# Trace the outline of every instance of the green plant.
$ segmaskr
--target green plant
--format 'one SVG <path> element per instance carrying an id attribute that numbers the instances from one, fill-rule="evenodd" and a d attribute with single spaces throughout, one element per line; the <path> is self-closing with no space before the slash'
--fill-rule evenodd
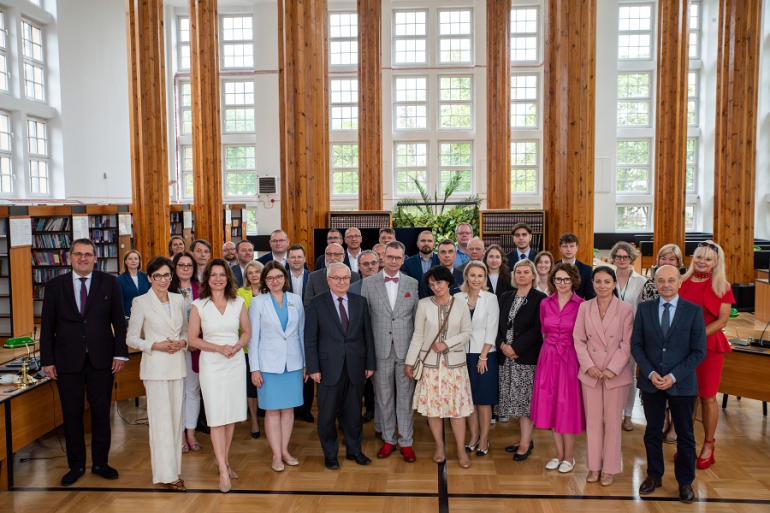
<path id="1" fill-rule="evenodd" d="M 459 201 L 467 202 L 467 205 L 447 205 L 451 195 L 455 193 L 463 177 L 456 175 L 449 182 L 444 190 L 443 199 L 439 200 L 438 193 L 431 197 L 423 185 L 415 179 L 414 181 L 422 199 L 421 203 L 412 199 L 402 200 L 396 208 L 393 215 L 393 227 L 423 227 L 431 229 L 437 241 L 446 238 L 456 241 L 455 234 L 456 227 L 463 222 L 472 225 L 475 234 L 479 234 L 479 209 L 482 200 L 476 195 Z M 437 203 L 434 205 L 426 205 L 426 203 Z"/>

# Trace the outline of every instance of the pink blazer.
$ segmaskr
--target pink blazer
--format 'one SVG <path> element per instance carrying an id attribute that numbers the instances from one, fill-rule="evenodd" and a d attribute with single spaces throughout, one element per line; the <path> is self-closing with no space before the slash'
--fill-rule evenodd
<path id="1" fill-rule="evenodd" d="M 631 338 L 634 318 L 632 306 L 614 296 L 603 321 L 600 315 L 597 300 L 593 299 L 585 302 L 580 305 L 573 333 L 573 337 L 580 368 L 578 376 L 581 382 L 593 389 L 599 380 L 587 374 L 588 369 L 594 366 L 603 371 L 607 368 L 617 375 L 604 383 L 608 389 L 629 384 L 633 381 L 632 369 L 629 363 L 631 355 Z"/>

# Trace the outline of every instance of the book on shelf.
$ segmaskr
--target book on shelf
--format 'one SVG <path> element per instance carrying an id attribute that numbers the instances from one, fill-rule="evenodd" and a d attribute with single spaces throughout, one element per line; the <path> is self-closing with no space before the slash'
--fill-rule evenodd
<path id="1" fill-rule="evenodd" d="M 55 269 L 33 269 L 33 281 L 35 284 L 44 285 L 44 283 L 57 276 L 70 272 L 70 269 L 57 268 Z"/>
<path id="2" fill-rule="evenodd" d="M 89 228 L 115 228 L 112 223 L 113 215 L 90 215 L 89 218 Z"/>
<path id="3" fill-rule="evenodd" d="M 33 265 L 40 266 L 63 266 L 70 265 L 69 253 L 65 251 L 49 250 L 32 250 L 31 255 Z"/>
<path id="4" fill-rule="evenodd" d="M 39 231 L 66 231 L 70 229 L 70 217 L 59 217 L 55 218 L 32 218 L 32 222 L 34 230 Z"/>
<path id="5" fill-rule="evenodd" d="M 96 251 L 96 256 L 99 258 L 116 258 L 118 255 L 118 250 L 117 245 L 103 245 L 101 246 L 97 246 Z"/>
<path id="6" fill-rule="evenodd" d="M 106 230 L 96 229 L 91 232 L 91 240 L 95 243 L 99 244 L 104 243 L 117 243 L 117 231 L 113 229 L 114 230 Z"/>
<path id="7" fill-rule="evenodd" d="M 56 234 L 36 234 L 33 238 L 35 248 L 47 248 L 68 249 L 71 245 L 71 239 L 70 234 L 58 233 Z"/>

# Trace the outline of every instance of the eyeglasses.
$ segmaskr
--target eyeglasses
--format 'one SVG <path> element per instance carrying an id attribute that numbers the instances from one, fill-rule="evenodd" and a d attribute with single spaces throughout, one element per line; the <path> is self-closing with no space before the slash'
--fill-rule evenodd
<path id="1" fill-rule="evenodd" d="M 437 281 L 431 282 L 428 284 L 429 288 L 433 289 L 446 285 L 447 282 L 443 281 Z"/>
<path id="2" fill-rule="evenodd" d="M 95 255 L 94 253 L 90 253 L 74 252 L 76 253 L 71 253 L 71 256 L 77 259 L 84 258 L 89 259 L 94 257 Z"/>
<path id="3" fill-rule="evenodd" d="M 711 249 L 718 254 L 719 250 L 717 246 L 713 244 L 705 242 L 698 243 L 698 247 L 707 247 Z"/>
<path id="4" fill-rule="evenodd" d="M 570 278 L 566 278 L 554 277 L 553 280 L 554 284 L 562 284 L 562 283 L 566 284 L 570 284 L 572 281 L 572 279 Z"/>
<path id="5" fill-rule="evenodd" d="M 404 256 L 400 256 L 386 255 L 386 259 L 394 261 L 398 261 L 403 260 Z"/>
<path id="6" fill-rule="evenodd" d="M 359 266 L 370 267 L 378 265 L 378 262 L 376 261 L 373 261 L 369 262 L 361 262 L 360 261 Z"/>
<path id="7" fill-rule="evenodd" d="M 177 264 L 176 267 L 182 269 L 190 269 L 194 268 L 194 265 L 192 264 Z"/>
<path id="8" fill-rule="evenodd" d="M 614 260 L 624 261 L 626 260 L 630 260 L 631 257 L 628 255 L 616 255 L 614 258 Z"/>
<path id="9" fill-rule="evenodd" d="M 473 235 L 473 232 L 467 231 L 469 232 L 457 232 L 456 235 Z"/>
<path id="10" fill-rule="evenodd" d="M 362 236 L 357 234 L 354 234 L 350 235 L 346 235 L 345 238 L 348 239 L 361 239 L 362 237 Z"/>
<path id="11" fill-rule="evenodd" d="M 288 239 L 274 239 L 269 241 L 272 243 L 284 243 L 288 242 Z"/>
<path id="12" fill-rule="evenodd" d="M 265 282 L 270 283 L 275 283 L 279 282 L 284 281 L 285 277 L 282 273 L 281 275 L 273 276 L 268 276 L 265 278 Z"/>
<path id="13" fill-rule="evenodd" d="M 342 240 L 342 238 L 338 236 L 329 236 L 328 238 L 327 236 L 327 241 L 337 241 Z"/>
<path id="14" fill-rule="evenodd" d="M 345 282 L 350 281 L 351 277 L 350 276 L 336 277 L 332 276 L 328 276 L 327 278 L 334 281 L 335 283 L 339 283 L 340 281 Z"/>
<path id="15" fill-rule="evenodd" d="M 325 255 L 327 257 L 343 257 L 344 255 L 344 253 L 335 252 L 335 253 L 326 252 Z"/>
<path id="16" fill-rule="evenodd" d="M 170 280 L 173 276 L 169 273 L 163 274 L 158 274 L 156 273 L 151 276 L 153 280 L 158 281 L 166 281 Z"/>

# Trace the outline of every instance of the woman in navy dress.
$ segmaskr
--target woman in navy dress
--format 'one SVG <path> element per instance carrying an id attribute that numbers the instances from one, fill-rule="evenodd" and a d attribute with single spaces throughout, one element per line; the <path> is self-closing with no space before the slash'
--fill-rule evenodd
<path id="1" fill-rule="evenodd" d="M 121 292 L 123 302 L 124 314 L 127 321 L 130 315 L 132 304 L 134 298 L 145 294 L 150 290 L 151 285 L 147 276 L 141 269 L 141 257 L 138 251 L 132 250 L 124 255 L 123 264 L 123 273 L 118 276 L 118 281 Z"/>

